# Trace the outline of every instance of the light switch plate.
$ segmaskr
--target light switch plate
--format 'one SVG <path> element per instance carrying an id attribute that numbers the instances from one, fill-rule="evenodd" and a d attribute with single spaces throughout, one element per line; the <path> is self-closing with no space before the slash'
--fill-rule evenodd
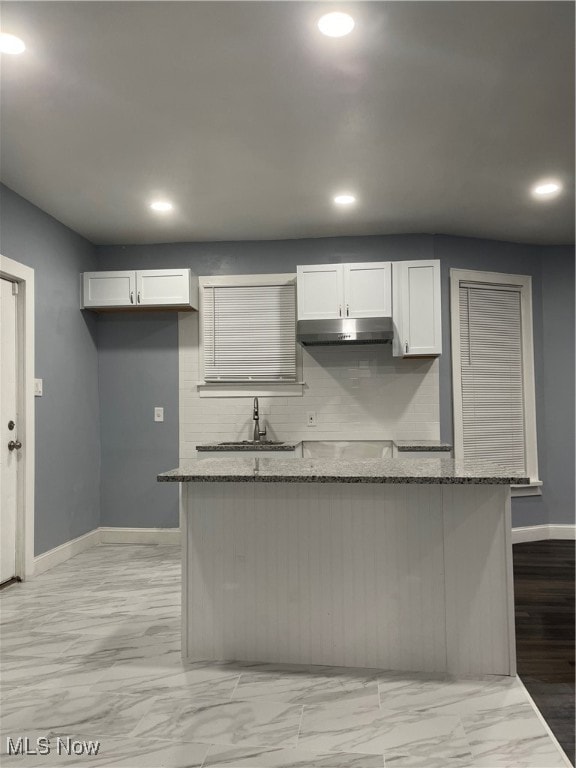
<path id="1" fill-rule="evenodd" d="M 43 379 L 39 378 L 35 378 L 34 381 L 34 396 L 39 397 L 43 396 Z"/>
<path id="2" fill-rule="evenodd" d="M 164 420 L 164 411 L 163 407 L 155 407 L 154 410 L 154 421 L 157 422 L 163 422 Z"/>
<path id="3" fill-rule="evenodd" d="M 307 412 L 307 426 L 310 427 L 314 427 L 317 425 L 316 412 Z"/>

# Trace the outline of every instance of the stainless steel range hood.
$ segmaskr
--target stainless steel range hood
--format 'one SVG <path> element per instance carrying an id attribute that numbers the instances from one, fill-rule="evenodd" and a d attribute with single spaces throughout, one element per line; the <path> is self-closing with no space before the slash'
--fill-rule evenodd
<path id="1" fill-rule="evenodd" d="M 377 318 L 363 318 L 359 319 L 343 318 L 324 320 L 298 320 L 297 325 L 297 341 L 304 346 L 314 346 L 360 344 L 378 344 L 391 343 L 393 336 L 393 326 L 391 317 L 381 317 Z"/>

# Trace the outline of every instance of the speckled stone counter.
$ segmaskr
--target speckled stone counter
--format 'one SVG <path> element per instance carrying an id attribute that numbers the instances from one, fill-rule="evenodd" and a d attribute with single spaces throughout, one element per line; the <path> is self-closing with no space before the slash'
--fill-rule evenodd
<path id="1" fill-rule="evenodd" d="M 295 451 L 297 447 L 301 444 L 300 442 L 292 443 L 281 443 L 277 444 L 263 443 L 259 443 L 248 441 L 241 443 L 228 444 L 216 443 L 210 443 L 195 446 L 198 452 L 221 452 L 225 453 L 236 452 L 250 452 L 254 451 L 263 452 L 286 452 Z"/>
<path id="2" fill-rule="evenodd" d="M 399 452 L 450 452 L 453 446 L 444 442 L 436 440 L 394 440 L 393 443 Z"/>
<path id="3" fill-rule="evenodd" d="M 161 482 L 250 482 L 254 481 L 255 459 L 251 458 L 201 458 L 188 460 L 182 467 L 171 470 L 158 475 L 157 480 Z"/>
<path id="4" fill-rule="evenodd" d="M 481 464 L 462 464 L 450 459 L 366 459 L 354 461 L 342 461 L 330 459 L 293 459 L 285 461 L 278 459 L 192 459 L 179 468 L 160 474 L 157 479 L 162 482 L 231 482 L 318 483 L 376 483 L 407 484 L 480 484 L 495 485 L 526 484 L 530 479 L 505 469 Z"/>

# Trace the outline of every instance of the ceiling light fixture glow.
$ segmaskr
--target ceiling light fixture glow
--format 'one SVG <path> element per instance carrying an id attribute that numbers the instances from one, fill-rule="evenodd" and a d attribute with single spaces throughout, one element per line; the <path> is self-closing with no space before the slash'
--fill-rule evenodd
<path id="1" fill-rule="evenodd" d="M 532 187 L 532 195 L 539 199 L 548 199 L 556 196 L 562 190 L 562 186 L 559 182 L 552 180 L 540 181 Z"/>
<path id="2" fill-rule="evenodd" d="M 356 201 L 356 196 L 349 194 L 339 194 L 333 198 L 333 202 L 337 205 L 342 206 L 348 206 L 354 204 Z"/>
<path id="3" fill-rule="evenodd" d="M 26 48 L 24 42 L 19 38 L 14 35 L 6 33 L 0 33 L 0 52 L 8 54 L 21 54 Z"/>
<path id="4" fill-rule="evenodd" d="M 347 35 L 354 29 L 355 23 L 353 18 L 349 14 L 338 12 L 334 12 L 323 15 L 318 22 L 318 29 L 325 35 L 331 37 L 341 37 Z"/>
<path id="5" fill-rule="evenodd" d="M 165 213 L 170 211 L 174 208 L 171 202 L 165 201 L 155 201 L 150 204 L 150 208 L 155 211 Z"/>

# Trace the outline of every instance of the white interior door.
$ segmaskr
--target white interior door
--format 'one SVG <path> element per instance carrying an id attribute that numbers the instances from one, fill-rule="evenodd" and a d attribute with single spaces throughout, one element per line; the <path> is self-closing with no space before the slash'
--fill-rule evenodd
<path id="1" fill-rule="evenodd" d="M 20 452 L 17 439 L 18 429 L 17 398 L 17 341 L 16 302 L 17 296 L 13 294 L 13 283 L 0 278 L 0 460 L 0 583 L 10 579 L 16 575 L 17 470 Z M 10 442 L 14 443 L 11 451 L 8 447 Z"/>

